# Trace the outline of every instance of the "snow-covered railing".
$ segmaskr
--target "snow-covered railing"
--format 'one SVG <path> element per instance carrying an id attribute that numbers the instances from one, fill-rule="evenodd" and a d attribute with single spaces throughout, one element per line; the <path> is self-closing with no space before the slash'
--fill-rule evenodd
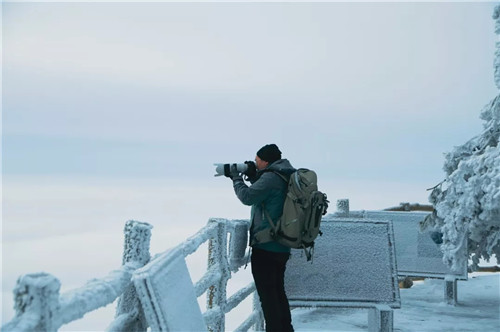
<path id="1" fill-rule="evenodd" d="M 146 319 L 154 331 L 177 330 L 181 329 L 198 331 L 206 328 L 211 331 L 220 332 L 225 331 L 225 315 L 237 306 L 250 295 L 256 293 L 253 282 L 227 298 L 226 288 L 232 272 L 236 272 L 247 260 L 246 251 L 248 231 L 248 221 L 238 220 L 210 219 L 207 225 L 185 241 L 177 246 L 159 255 L 148 264 L 134 273 L 133 279 L 145 312 Z M 208 263 L 207 270 L 197 282 L 192 282 L 184 259 L 198 250 L 208 240 Z M 254 297 L 254 309 L 249 316 L 235 331 L 247 331 L 253 324 L 258 329 L 262 329 L 263 321 L 259 303 Z M 207 292 L 206 311 L 202 314 L 199 308 L 196 299 Z M 189 311 L 189 319 L 178 319 Z M 181 304 L 178 298 L 184 299 Z M 186 320 L 190 321 L 187 327 Z"/>
<path id="2" fill-rule="evenodd" d="M 254 296 L 254 304 L 252 313 L 249 316 L 235 331 L 248 331 L 252 325 L 257 330 L 263 330 L 264 323 L 261 308 L 253 281 L 227 299 L 226 292 L 227 281 L 231 278 L 231 271 L 235 272 L 244 264 L 249 261 L 245 253 L 248 241 L 248 233 L 249 221 L 240 220 L 210 219 L 209 226 L 216 225 L 216 229 L 210 238 L 209 243 L 209 247 L 208 270 L 200 281 L 195 284 L 196 293 L 198 297 L 207 290 L 207 285 L 212 285 L 208 287 L 207 306 L 207 310 L 204 314 L 205 320 L 211 331 L 217 331 L 221 332 L 225 331 L 225 315 L 231 311 L 247 297 L 252 293 Z M 229 246 L 227 243 L 227 235 L 229 233 L 230 237 Z M 184 246 L 190 246 L 188 241 Z M 206 280 L 211 278 L 211 283 Z"/>
<path id="3" fill-rule="evenodd" d="M 146 223 L 128 220 L 125 227 L 125 241 L 122 267 L 109 273 L 106 277 L 92 280 L 82 287 L 59 294 L 61 284 L 57 278 L 47 273 L 38 273 L 28 274 L 20 277 L 14 290 L 16 316 L 0 330 L 7 332 L 40 331 L 55 332 L 63 325 L 83 317 L 87 313 L 110 304 L 119 299 L 115 317 L 106 331 L 145 331 L 150 327 L 156 331 L 165 331 L 164 326 L 152 322 L 147 299 L 142 296 L 140 284 L 141 277 L 148 268 L 156 263 L 167 255 L 178 252 L 183 259 L 197 251 L 201 245 L 208 241 L 208 269 L 201 278 L 192 285 L 196 298 L 207 292 L 207 307 L 202 316 L 203 322 L 208 330 L 216 332 L 225 331 L 225 315 L 237 306 L 250 295 L 254 294 L 254 310 L 234 331 L 247 331 L 254 325 L 256 330 L 263 330 L 263 318 L 253 282 L 227 298 L 226 293 L 227 282 L 231 277 L 231 272 L 236 272 L 247 260 L 245 253 L 247 243 L 248 221 L 217 219 L 211 219 L 205 227 L 179 245 L 155 256 L 150 262 L 149 246 L 152 226 Z M 174 277 L 167 273 L 162 281 Z"/>
<path id="4" fill-rule="evenodd" d="M 131 279 L 134 270 L 146 264 L 149 259 L 149 244 L 151 233 L 151 225 L 135 221 L 127 221 L 125 228 L 125 241 L 123 263 L 121 268 L 111 272 L 104 278 L 91 280 L 83 287 L 59 294 L 60 284 L 58 279 L 47 273 L 40 273 L 28 274 L 20 277 L 14 290 L 16 316 L 2 327 L 3 332 L 44 331 L 49 332 L 56 331 L 63 325 L 82 317 L 87 313 L 114 302 L 117 298 L 121 296 L 117 310 L 117 316 L 121 322 L 120 326 L 132 331 L 134 327 L 140 327 L 140 322 L 137 318 L 141 309 L 139 304 L 134 295 L 134 291 Z"/>

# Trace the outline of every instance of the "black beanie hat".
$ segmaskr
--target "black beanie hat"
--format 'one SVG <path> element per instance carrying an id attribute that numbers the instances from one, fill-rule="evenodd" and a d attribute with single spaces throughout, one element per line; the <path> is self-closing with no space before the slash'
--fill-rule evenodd
<path id="1" fill-rule="evenodd" d="M 273 144 L 269 144 L 264 146 L 257 152 L 257 156 L 261 159 L 270 163 L 272 163 L 276 161 L 281 159 L 281 152 L 277 146 L 277 145 Z"/>

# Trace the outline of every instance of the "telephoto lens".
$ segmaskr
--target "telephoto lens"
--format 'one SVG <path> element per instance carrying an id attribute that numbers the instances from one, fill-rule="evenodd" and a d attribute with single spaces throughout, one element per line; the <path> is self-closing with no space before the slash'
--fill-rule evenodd
<path id="1" fill-rule="evenodd" d="M 219 176 L 226 175 L 226 177 L 229 173 L 229 170 L 231 166 L 232 165 L 236 165 L 236 169 L 241 173 L 245 173 L 248 169 L 248 165 L 244 163 L 225 164 L 219 163 L 215 163 L 214 166 L 216 166 L 216 170 L 215 168 L 216 174 L 213 176 Z"/>

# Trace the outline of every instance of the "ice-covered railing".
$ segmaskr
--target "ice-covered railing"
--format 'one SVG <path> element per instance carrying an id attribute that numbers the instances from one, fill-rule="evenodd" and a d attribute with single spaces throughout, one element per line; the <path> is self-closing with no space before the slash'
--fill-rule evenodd
<path id="1" fill-rule="evenodd" d="M 202 278 L 195 285 L 196 295 L 199 296 L 205 292 L 209 287 L 209 292 L 207 298 L 207 310 L 204 314 L 205 320 L 211 331 L 216 331 L 223 332 L 225 329 L 225 314 L 228 313 L 238 305 L 247 297 L 252 293 L 254 297 L 254 304 L 252 313 L 249 316 L 235 331 L 248 331 L 253 325 L 256 330 L 263 330 L 264 324 L 263 316 L 258 298 L 255 291 L 255 286 L 253 282 L 235 293 L 229 298 L 226 297 L 226 290 L 227 282 L 231 277 L 231 271 L 235 272 L 244 264 L 249 261 L 245 253 L 247 242 L 249 222 L 240 220 L 211 219 L 205 229 L 200 231 L 198 234 L 204 234 L 209 239 L 208 270 Z M 186 249 L 190 248 L 190 253 L 194 248 L 193 243 L 196 243 L 197 235 L 187 240 L 184 245 Z M 227 243 L 227 234 L 230 234 L 229 246 Z"/>
<path id="2" fill-rule="evenodd" d="M 158 269 L 175 271 L 177 280 L 173 280 L 170 287 L 174 288 L 179 287 L 177 281 L 185 283 L 183 279 L 190 278 L 189 274 L 182 275 L 179 270 L 184 269 L 184 258 L 196 252 L 202 244 L 208 241 L 208 261 L 207 270 L 201 278 L 193 284 L 195 297 L 198 298 L 207 292 L 206 310 L 202 315 L 205 324 L 209 331 L 218 332 L 225 332 L 225 315 L 231 311 L 250 295 L 254 293 L 254 308 L 246 320 L 233 331 L 247 331 L 253 326 L 258 330 L 263 330 L 263 319 L 259 303 L 256 299 L 255 287 L 253 282 L 244 287 L 228 298 L 226 290 L 228 281 L 231 277 L 231 272 L 235 272 L 248 261 L 245 253 L 247 245 L 248 229 L 248 221 L 240 220 L 210 219 L 207 225 L 178 246 L 169 250 L 136 273 L 134 281 L 138 290 L 151 300 L 140 298 L 143 302 L 150 301 L 149 311 L 146 315 L 151 326 L 155 330 L 178 330 L 186 327 L 184 321 L 180 321 L 178 326 L 173 320 L 168 321 L 168 317 L 177 316 L 185 309 L 173 308 L 168 302 L 162 305 L 158 303 L 178 290 L 168 290 L 169 285 L 155 283 L 155 279 L 162 276 Z M 184 289 L 183 294 L 183 302 L 189 302 L 189 295 Z M 194 310 L 184 303 L 182 305 L 189 310 Z M 193 324 L 191 328 L 198 331 L 197 325 Z"/>
<path id="3" fill-rule="evenodd" d="M 150 260 L 149 246 L 152 226 L 138 221 L 128 221 L 125 226 L 125 241 L 122 267 L 111 272 L 103 278 L 90 280 L 82 287 L 59 294 L 61 284 L 57 278 L 47 273 L 38 273 L 28 274 L 20 277 L 14 290 L 14 299 L 16 316 L 0 329 L 5 332 L 42 331 L 56 331 L 63 325 L 81 318 L 87 313 L 108 305 L 118 299 L 116 314 L 106 331 L 146 331 L 152 325 L 144 310 L 147 301 L 139 296 L 136 280 L 138 273 L 165 255 L 161 254 Z M 183 258 L 197 251 L 203 243 L 208 242 L 208 267 L 206 273 L 192 285 L 197 298 L 207 292 L 207 307 L 202 316 L 208 330 L 222 332 L 225 328 L 225 315 L 237 306 L 250 295 L 254 293 L 254 303 L 258 303 L 255 297 L 255 285 L 251 283 L 228 298 L 226 296 L 227 281 L 231 278 L 231 271 L 236 272 L 246 261 L 245 251 L 248 228 L 248 221 L 211 219 L 206 226 L 193 236 L 167 252 L 180 251 Z M 254 326 L 256 330 L 263 330 L 263 319 L 260 306 L 254 304 L 254 309 L 249 316 L 235 331 L 245 331 Z M 153 330 L 158 331 L 165 330 L 160 328 Z"/>
<path id="4" fill-rule="evenodd" d="M 123 322 L 128 322 L 130 327 L 137 325 L 140 308 L 138 301 L 124 301 L 124 299 L 133 298 L 134 290 L 131 281 L 132 273 L 138 268 L 146 264 L 149 260 L 149 244 L 152 227 L 148 224 L 135 221 L 127 221 L 125 228 L 125 241 L 122 267 L 111 272 L 104 278 L 91 280 L 82 287 L 60 294 L 60 283 L 57 278 L 47 273 L 36 273 L 24 275 L 20 277 L 14 290 L 14 307 L 16 315 L 11 321 L 2 326 L 2 331 L 20 332 L 25 331 L 56 331 L 63 325 L 82 317 L 87 313 L 112 303 L 120 296 L 120 300 L 117 309 L 117 317 L 121 318 Z M 122 319 L 127 316 L 127 320 Z"/>

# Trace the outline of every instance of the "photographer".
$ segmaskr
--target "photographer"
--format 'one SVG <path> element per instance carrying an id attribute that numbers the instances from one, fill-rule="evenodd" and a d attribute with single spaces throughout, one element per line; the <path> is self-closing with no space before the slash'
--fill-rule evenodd
<path id="1" fill-rule="evenodd" d="M 281 152 L 275 144 L 267 144 L 259 150 L 255 158 L 255 162 L 246 162 L 248 167 L 245 173 L 252 185 L 247 186 L 235 165 L 231 166 L 227 175 L 233 180 L 233 186 L 237 197 L 244 205 L 251 205 L 250 245 L 252 249 L 251 258 L 251 268 L 257 291 L 259 295 L 266 324 L 266 332 L 288 332 L 293 331 L 290 309 L 284 287 L 284 275 L 291 248 L 282 245 L 274 241 L 258 242 L 255 235 L 260 231 L 271 227 L 265 213 L 276 223 L 281 216 L 287 189 L 287 182 L 276 173 L 283 175 L 288 179 L 295 170 L 287 159 L 281 159 Z"/>

